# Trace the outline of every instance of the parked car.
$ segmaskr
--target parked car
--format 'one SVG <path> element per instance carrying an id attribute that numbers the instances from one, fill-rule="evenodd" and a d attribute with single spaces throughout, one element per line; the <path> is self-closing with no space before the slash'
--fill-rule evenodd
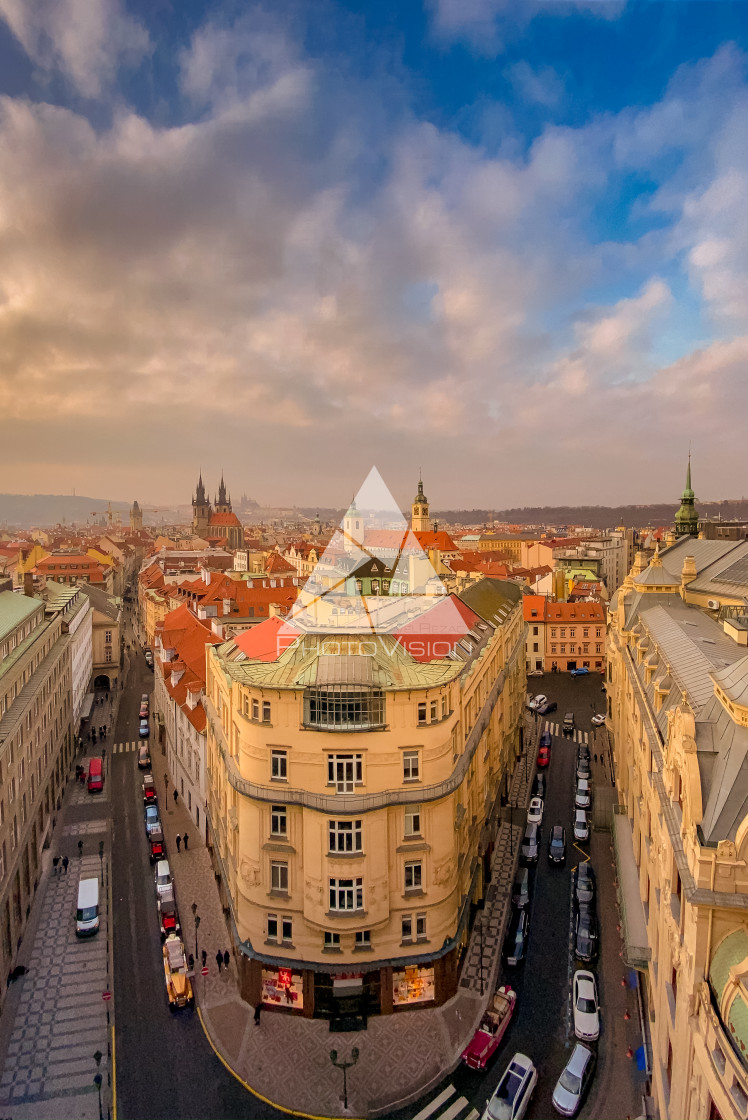
<path id="1" fill-rule="evenodd" d="M 597 714 L 592 717 L 591 722 L 594 726 L 600 726 L 604 724 L 606 718 L 605 714 Z"/>
<path id="2" fill-rule="evenodd" d="M 538 825 L 534 824 L 527 824 L 521 847 L 521 856 L 524 862 L 528 864 L 536 863 L 538 859 L 540 840 L 540 829 Z"/>
<path id="3" fill-rule="evenodd" d="M 149 719 L 145 718 L 141 718 L 139 725 L 139 738 L 145 738 L 149 737 L 150 733 L 150 728 Z"/>
<path id="4" fill-rule="evenodd" d="M 578 959 L 588 963 L 592 962 L 596 959 L 598 951 L 598 933 L 596 917 L 593 906 L 588 903 L 579 903 L 577 910 L 575 933 L 575 954 Z"/>
<path id="5" fill-rule="evenodd" d="M 89 759 L 89 764 L 87 780 L 88 793 L 102 792 L 104 783 L 103 762 L 102 758 L 97 757 Z"/>
<path id="6" fill-rule="evenodd" d="M 556 1085 L 552 1098 L 553 1107 L 562 1115 L 570 1117 L 575 1116 L 580 1107 L 591 1082 L 594 1071 L 596 1059 L 595 1053 L 588 1047 L 581 1043 L 577 1043 Z"/>
<path id="7" fill-rule="evenodd" d="M 575 720 L 573 712 L 567 712 L 564 717 L 562 728 L 563 735 L 572 735 L 575 729 Z"/>
<path id="8" fill-rule="evenodd" d="M 545 703 L 540 705 L 535 709 L 539 715 L 546 715 L 557 710 L 557 703 L 552 701 L 546 701 Z"/>
<path id="9" fill-rule="evenodd" d="M 168 888 L 158 900 L 158 909 L 160 926 L 163 940 L 171 934 L 181 935 L 181 926 L 175 900 L 173 894 L 173 888 Z"/>
<path id="10" fill-rule="evenodd" d="M 145 808 L 144 818 L 145 822 L 146 834 L 150 837 L 156 832 L 163 836 L 162 826 L 160 819 L 158 807 L 153 805 L 147 805 Z"/>
<path id="11" fill-rule="evenodd" d="M 532 796 L 536 796 L 545 799 L 546 787 L 546 775 L 543 773 L 536 773 L 533 783 L 532 792 Z"/>
<path id="12" fill-rule="evenodd" d="M 584 760 L 589 762 L 590 758 L 590 750 L 588 744 L 579 744 L 577 748 L 577 762 Z"/>
<path id="13" fill-rule="evenodd" d="M 541 735 L 539 739 L 539 747 L 542 748 L 544 747 L 549 748 L 552 746 L 552 736 L 550 731 L 544 731 Z"/>
<path id="14" fill-rule="evenodd" d="M 148 719 L 149 715 L 149 705 L 146 701 L 146 703 L 141 703 L 139 711 L 139 720 Z"/>
<path id="15" fill-rule="evenodd" d="M 141 695 L 141 703 L 149 703 L 149 693 L 146 692 Z"/>
<path id="16" fill-rule="evenodd" d="M 143 770 L 151 768 L 151 761 L 148 744 L 143 744 L 139 747 L 138 754 L 138 760 L 137 764 L 139 769 Z"/>
<path id="17" fill-rule="evenodd" d="M 600 1030 L 598 995 L 594 973 L 586 970 L 579 970 L 574 974 L 573 985 L 573 1006 L 574 1028 L 576 1037 L 584 1041 L 594 1041 L 598 1039 Z"/>
<path id="18" fill-rule="evenodd" d="M 528 671 L 526 675 L 529 677 L 539 677 L 543 675 L 543 670 L 537 669 Z"/>
<path id="19" fill-rule="evenodd" d="M 482 1120 L 520 1120 L 524 1117 L 538 1080 L 537 1070 L 530 1058 L 519 1052 L 514 1054 L 507 1068 L 500 1079 L 497 1086 L 484 1111 Z"/>
<path id="20" fill-rule="evenodd" d="M 576 774 L 577 779 L 585 779 L 589 780 L 591 776 L 590 762 L 589 758 L 583 758 L 581 759 L 577 759 Z"/>
<path id="21" fill-rule="evenodd" d="M 148 666 L 152 669 L 154 664 L 153 659 L 153 654 L 148 648 L 145 652 L 145 659 Z"/>
<path id="22" fill-rule="evenodd" d="M 157 804 L 158 800 L 156 791 L 155 782 L 151 774 L 146 774 L 143 781 L 142 788 L 143 796 L 145 804 Z"/>
<path id="23" fill-rule="evenodd" d="M 522 909 L 529 904 L 530 896 L 530 873 L 527 867 L 519 867 L 515 876 L 512 893 L 512 905 L 518 909 Z"/>
<path id="24" fill-rule="evenodd" d="M 527 950 L 527 942 L 529 930 L 529 909 L 513 909 L 505 941 L 505 957 L 507 965 L 512 966 L 519 964 L 524 960 Z"/>
<path id="25" fill-rule="evenodd" d="M 539 694 L 530 700 L 528 704 L 528 708 L 532 710 L 536 710 L 540 706 L 546 703 L 548 698 L 544 694 Z"/>
<path id="26" fill-rule="evenodd" d="M 552 828 L 549 838 L 548 849 L 548 858 L 550 862 L 557 864 L 564 864 L 566 857 L 566 843 L 565 830 L 562 825 L 558 824 Z"/>
<path id="27" fill-rule="evenodd" d="M 577 677 L 589 675 L 590 670 L 586 667 L 580 667 L 570 671 L 570 676 Z"/>
<path id="28" fill-rule="evenodd" d="M 172 934 L 166 938 L 163 948 L 163 958 L 166 987 L 170 1010 L 174 1011 L 177 1007 L 193 1006 L 194 998 L 183 943 L 176 935 Z"/>
<path id="29" fill-rule="evenodd" d="M 591 790 L 590 783 L 588 779 L 581 778 L 577 780 L 575 796 L 575 808 L 589 809 L 591 803 Z"/>
<path id="30" fill-rule="evenodd" d="M 157 834 L 151 833 L 150 838 L 150 863 L 154 864 L 163 859 L 166 854 L 165 844 L 162 835 L 157 838 Z"/>
<path id="31" fill-rule="evenodd" d="M 537 766 L 541 768 L 548 768 L 550 761 L 550 751 L 548 747 L 544 747 L 539 750 L 537 758 Z"/>
<path id="32" fill-rule="evenodd" d="M 495 993 L 491 1004 L 487 1009 L 472 1039 L 461 1055 L 462 1059 L 469 1068 L 481 1071 L 485 1070 L 490 1059 L 497 1051 L 512 1017 L 516 1002 L 516 994 L 508 985 L 502 985 Z"/>
<path id="33" fill-rule="evenodd" d="M 579 864 L 575 870 L 573 879 L 574 899 L 576 903 L 587 904 L 594 905 L 596 890 L 596 883 L 594 870 L 590 862 L 585 862 Z"/>
<path id="34" fill-rule="evenodd" d="M 527 813 L 527 822 L 540 825 L 542 821 L 544 807 L 544 803 L 542 799 L 538 797 L 532 797 Z"/>
<path id="35" fill-rule="evenodd" d="M 172 889 L 172 877 L 168 860 L 162 859 L 156 865 L 154 882 L 157 898 L 163 891 Z"/>
<path id="36" fill-rule="evenodd" d="M 575 841 L 584 842 L 589 839 L 589 827 L 586 812 L 581 809 L 576 809 L 574 817 L 574 837 Z"/>

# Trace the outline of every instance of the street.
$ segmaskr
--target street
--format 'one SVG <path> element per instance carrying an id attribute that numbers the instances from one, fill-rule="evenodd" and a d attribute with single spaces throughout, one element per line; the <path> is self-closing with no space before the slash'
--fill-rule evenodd
<path id="1" fill-rule="evenodd" d="M 179 1118 L 274 1118 L 284 1115 L 253 1097 L 220 1062 L 209 1045 L 196 1012 L 188 1009 L 170 1013 L 167 1001 L 152 868 L 149 861 L 143 821 L 142 773 L 137 766 L 137 750 L 108 753 L 110 791 L 112 808 L 112 857 L 115 1019 L 118 1116 L 123 1120 L 150 1120 L 154 1117 Z M 114 734 L 109 737 L 110 744 L 137 743 L 141 693 L 153 691 L 153 677 L 138 646 L 126 675 Z M 159 750 L 154 739 L 150 749 Z"/>
<path id="2" fill-rule="evenodd" d="M 554 1114 L 550 1099 L 558 1078 L 570 1054 L 573 1042 L 570 995 L 572 976 L 576 965 L 571 938 L 571 877 L 574 866 L 589 856 L 598 878 L 597 914 L 600 924 L 600 960 L 592 967 L 597 976 L 601 1006 L 601 1036 L 597 1045 L 598 1061 L 590 1092 L 578 1115 L 586 1120 L 619 1120 L 640 1115 L 641 1101 L 635 1067 L 625 1052 L 639 1045 L 635 992 L 621 986 L 626 973 L 619 954 L 621 947 L 614 882 L 615 876 L 610 832 L 592 832 L 590 842 L 575 846 L 573 839 L 573 809 L 577 743 L 559 733 L 566 710 L 575 712 L 577 729 L 574 739 L 588 740 L 591 754 L 598 753 L 598 761 L 591 764 L 594 786 L 610 783 L 610 774 L 599 755 L 605 733 L 593 732 L 590 715 L 606 710 L 600 674 L 574 679 L 562 673 L 527 680 L 532 695 L 542 693 L 558 703 L 558 709 L 540 720 L 541 731 L 548 725 L 553 737 L 544 812 L 540 857 L 532 875 L 528 951 L 525 963 L 510 969 L 502 962 L 498 983 L 509 983 L 518 994 L 515 1016 L 486 1073 L 474 1072 L 461 1065 L 424 1099 L 393 1115 L 399 1120 L 447 1120 L 469 1120 L 474 1112 L 481 1114 L 514 1052 L 527 1054 L 538 1067 L 538 1083 L 526 1117 L 542 1120 Z M 567 858 L 563 868 L 550 864 L 547 857 L 548 838 L 554 823 L 566 828 Z M 524 811 L 516 810 L 516 819 L 524 817 Z M 465 1103 L 455 1112 L 460 1097 Z M 429 1112 L 429 1099 L 435 1107 Z"/>

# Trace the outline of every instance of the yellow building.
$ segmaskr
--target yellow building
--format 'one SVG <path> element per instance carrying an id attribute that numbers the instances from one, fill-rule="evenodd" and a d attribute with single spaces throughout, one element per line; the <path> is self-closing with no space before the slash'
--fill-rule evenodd
<path id="1" fill-rule="evenodd" d="M 748 605 L 748 542 L 698 540 L 687 534 L 647 564 L 639 553 L 632 571 L 611 602 L 608 659 L 609 728 L 613 731 L 619 805 L 614 824 L 627 962 L 640 970 L 651 1049 L 651 1082 L 655 1114 L 666 1120 L 725 1120 L 748 1116 Z"/>
<path id="2" fill-rule="evenodd" d="M 243 998 L 317 1017 L 356 1016 L 438 1005 L 454 994 L 476 904 L 483 898 L 501 799 L 517 757 L 525 686 L 524 631 L 520 588 L 511 582 L 483 579 L 458 597 L 445 595 L 432 611 L 458 611 L 463 633 L 447 643 L 438 637 L 439 625 L 424 629 L 408 621 L 406 599 L 387 633 L 312 632 L 272 619 L 207 652 L 207 772 L 209 831 L 216 870 L 237 931 Z M 390 616 L 398 603 L 381 599 Z"/>

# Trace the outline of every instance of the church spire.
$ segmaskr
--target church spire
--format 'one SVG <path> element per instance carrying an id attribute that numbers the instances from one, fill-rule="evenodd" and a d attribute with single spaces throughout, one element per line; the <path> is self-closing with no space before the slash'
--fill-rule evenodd
<path id="1" fill-rule="evenodd" d="M 691 454 L 689 450 L 686 478 L 686 484 L 681 499 L 681 504 L 675 515 L 675 532 L 677 538 L 688 535 L 694 537 L 698 536 L 698 514 L 695 508 L 695 497 L 691 480 Z"/>

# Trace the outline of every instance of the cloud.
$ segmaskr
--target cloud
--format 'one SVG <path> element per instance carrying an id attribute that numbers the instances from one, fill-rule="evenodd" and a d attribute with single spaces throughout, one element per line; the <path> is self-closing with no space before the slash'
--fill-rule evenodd
<path id="1" fill-rule="evenodd" d="M 185 494 L 196 463 L 221 462 L 239 486 L 268 499 L 331 502 L 374 462 L 403 475 L 427 463 L 438 505 L 479 504 L 539 500 L 626 498 L 634 487 L 654 498 L 653 457 L 679 453 L 679 443 L 709 415 L 724 417 L 723 455 L 738 431 L 748 392 L 739 375 L 746 336 L 744 82 L 735 50 L 681 70 L 656 105 L 597 116 L 575 128 L 547 124 L 529 146 L 484 148 L 416 116 L 406 101 L 374 97 L 377 79 L 340 78 L 326 58 L 312 58 L 271 17 L 250 10 L 236 24 L 203 23 L 179 59 L 179 125 L 160 126 L 113 95 L 106 125 L 94 127 L 82 112 L 20 98 L 0 98 L 0 412 L 12 434 L 0 440 L 0 467 L 8 489 L 45 488 L 53 460 L 83 489 L 98 491 L 103 454 L 111 478 L 128 478 L 158 502 Z M 644 235 L 601 233 L 590 215 L 608 208 L 615 178 L 652 163 L 667 142 L 669 153 L 648 204 L 664 227 Z M 657 361 L 662 334 L 673 329 L 677 291 L 691 282 L 720 328 L 674 364 Z M 520 67 L 514 78 L 529 85 L 550 75 Z M 36 424 L 44 442 L 43 456 L 29 434 Z"/>
<path id="2" fill-rule="evenodd" d="M 590 16 L 607 20 L 618 19 L 624 8 L 626 0 L 523 0 L 522 4 L 514 0 L 429 0 L 435 32 L 441 38 L 447 40 L 465 40 L 480 54 L 499 54 L 508 39 L 513 39 L 537 17 L 543 15 L 565 18 L 572 16 Z"/>
<path id="3" fill-rule="evenodd" d="M 563 82 L 553 69 L 549 67 L 535 69 L 524 59 L 509 68 L 508 75 L 512 85 L 519 96 L 526 102 L 540 105 L 547 108 L 558 105 L 562 98 L 564 91 Z"/>
<path id="4" fill-rule="evenodd" d="M 149 36 L 144 26 L 125 12 L 121 0 L 0 0 L 0 15 L 29 57 L 42 72 L 49 74 L 60 72 L 85 98 L 96 98 L 112 83 L 118 66 L 124 63 L 132 65 L 140 60 L 149 50 Z"/>

